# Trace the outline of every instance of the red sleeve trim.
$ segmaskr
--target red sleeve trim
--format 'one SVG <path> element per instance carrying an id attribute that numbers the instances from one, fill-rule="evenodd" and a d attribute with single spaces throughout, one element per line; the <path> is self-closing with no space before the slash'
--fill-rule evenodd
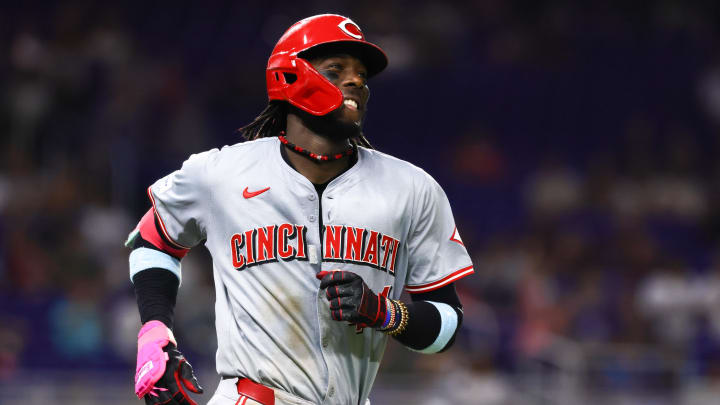
<path id="1" fill-rule="evenodd" d="M 176 242 L 170 237 L 168 233 L 165 225 L 156 207 L 156 203 L 150 187 L 148 187 L 147 192 L 151 201 L 156 218 L 157 218 L 164 236 L 166 237 L 168 242 L 173 245 L 177 249 L 189 250 L 192 247 L 188 247 Z"/>
<path id="2" fill-rule="evenodd" d="M 445 277 L 437 281 L 430 283 L 414 286 L 406 286 L 405 290 L 410 293 L 419 293 L 432 291 L 438 289 L 458 280 L 475 272 L 472 265 L 469 266 L 456 271 Z"/>
<path id="3" fill-rule="evenodd" d="M 150 208 L 142 218 L 138 224 L 136 229 L 140 232 L 140 236 L 145 240 L 161 251 L 167 253 L 176 258 L 181 259 L 186 255 L 189 250 L 187 249 L 178 249 L 168 244 L 158 231 L 155 220 L 155 212 L 154 208 Z"/>

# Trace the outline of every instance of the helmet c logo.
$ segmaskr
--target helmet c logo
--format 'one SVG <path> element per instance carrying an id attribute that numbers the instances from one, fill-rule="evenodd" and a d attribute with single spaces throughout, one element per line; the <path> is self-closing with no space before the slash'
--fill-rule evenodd
<path id="1" fill-rule="evenodd" d="M 354 22 L 349 19 L 346 19 L 338 24 L 338 27 L 346 34 L 354 38 L 360 40 L 364 38 L 360 29 Z"/>

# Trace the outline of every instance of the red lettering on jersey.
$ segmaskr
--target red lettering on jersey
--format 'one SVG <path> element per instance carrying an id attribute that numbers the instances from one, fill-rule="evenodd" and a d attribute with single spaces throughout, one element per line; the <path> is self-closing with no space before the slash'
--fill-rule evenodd
<path id="1" fill-rule="evenodd" d="M 232 265 L 239 270 L 249 267 L 282 259 L 286 261 L 291 260 L 308 260 L 306 238 L 307 227 L 301 225 L 284 223 L 279 225 L 269 225 L 240 233 L 233 234 L 230 241 Z M 329 225 L 324 227 L 321 247 L 324 247 L 322 255 L 323 260 L 365 264 L 386 272 L 394 276 L 399 244 L 399 240 L 376 231 L 358 227 L 338 225 Z M 296 239 L 296 246 L 291 245 L 290 239 Z"/>
<path id="2" fill-rule="evenodd" d="M 278 255 L 281 259 L 286 260 L 292 259 L 295 255 L 295 248 L 291 246 L 288 246 L 289 239 L 293 239 L 295 236 L 295 226 L 286 223 L 279 226 L 277 232 L 277 241 L 276 243 L 278 251 Z"/>
<path id="3" fill-rule="evenodd" d="M 295 225 L 297 232 L 297 253 L 295 257 L 298 259 L 307 259 L 306 252 L 305 240 L 305 236 L 306 228 L 302 225 Z"/>
<path id="4" fill-rule="evenodd" d="M 391 262 L 389 268 L 388 266 L 388 271 L 389 273 L 394 275 L 395 273 L 395 265 L 397 256 L 397 252 L 399 243 L 399 240 L 393 238 L 392 257 Z"/>
<path id="5" fill-rule="evenodd" d="M 387 269 L 388 261 L 390 255 L 393 250 L 393 244 L 394 238 L 387 235 L 381 235 L 381 241 L 380 245 L 384 252 L 383 259 L 381 265 L 380 264 L 381 269 Z"/>
<path id="6" fill-rule="evenodd" d="M 245 265 L 245 258 L 240 252 L 240 251 L 244 244 L 243 235 L 241 234 L 234 234 L 231 238 L 231 245 L 232 259 L 233 265 L 237 270 L 242 269 Z"/>
<path id="7" fill-rule="evenodd" d="M 348 226 L 346 230 L 345 250 L 344 259 L 350 261 L 360 261 L 362 256 L 362 247 L 363 241 L 365 234 L 365 229 L 361 228 L 357 228 Z"/>
<path id="8" fill-rule="evenodd" d="M 257 239 L 257 261 L 260 262 L 275 260 L 276 257 L 275 252 L 275 225 L 270 225 L 263 228 L 258 228 Z"/>
<path id="9" fill-rule="evenodd" d="M 362 262 L 370 264 L 378 268 L 378 260 L 379 262 L 378 253 L 378 245 L 379 233 L 371 230 L 370 233 L 362 260 Z"/>
<path id="10" fill-rule="evenodd" d="M 246 253 L 247 265 L 251 265 L 255 263 L 255 257 L 254 246 L 255 236 L 258 230 L 254 229 L 253 230 L 249 230 L 245 232 Z"/>
<path id="11" fill-rule="evenodd" d="M 335 225 L 333 226 L 326 226 L 324 234 L 325 241 L 325 245 L 323 259 L 333 259 L 338 260 L 342 259 L 342 243 L 344 227 L 341 225 Z"/>

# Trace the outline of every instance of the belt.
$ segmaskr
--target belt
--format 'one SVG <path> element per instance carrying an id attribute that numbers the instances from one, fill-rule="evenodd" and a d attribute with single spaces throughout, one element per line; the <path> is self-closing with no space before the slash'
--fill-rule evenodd
<path id="1" fill-rule="evenodd" d="M 273 390 L 246 378 L 239 378 L 236 384 L 238 394 L 246 396 L 264 405 L 275 405 L 275 395 Z"/>
<path id="2" fill-rule="evenodd" d="M 254 400 L 264 405 L 314 405 L 312 402 L 305 400 L 279 389 L 274 389 L 257 383 L 249 379 L 242 377 L 238 378 L 230 377 L 223 377 L 218 387 L 218 392 L 227 397 L 233 398 L 237 395 L 244 396 Z"/>

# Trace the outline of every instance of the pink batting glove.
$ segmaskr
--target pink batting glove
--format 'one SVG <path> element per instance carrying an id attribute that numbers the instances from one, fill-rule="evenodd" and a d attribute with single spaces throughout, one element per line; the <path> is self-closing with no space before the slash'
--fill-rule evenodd
<path id="1" fill-rule="evenodd" d="M 159 321 L 154 320 L 145 323 L 138 333 L 138 345 L 137 362 L 135 380 L 135 392 L 138 398 L 142 398 L 151 391 L 155 384 L 163 375 L 166 369 L 166 363 L 169 358 L 167 353 L 162 350 L 169 343 L 177 345 L 172 332 L 166 325 Z"/>

